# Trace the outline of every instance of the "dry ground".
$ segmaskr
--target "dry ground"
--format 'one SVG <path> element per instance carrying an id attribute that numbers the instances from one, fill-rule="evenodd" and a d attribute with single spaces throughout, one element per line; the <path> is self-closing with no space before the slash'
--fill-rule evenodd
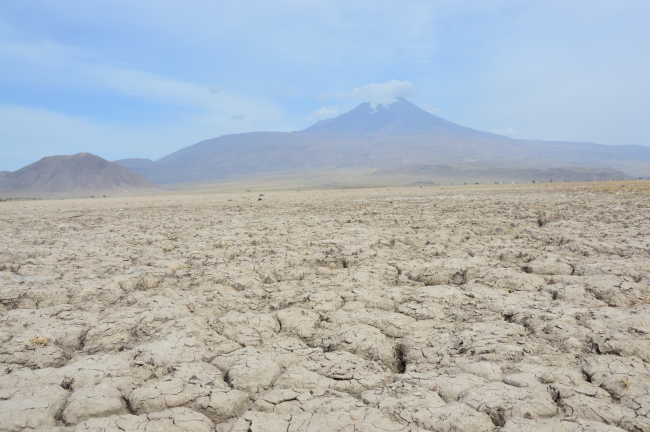
<path id="1" fill-rule="evenodd" d="M 416 431 L 549 430 L 565 431 L 650 431 L 650 197 L 647 186 L 624 184 L 417 188 L 278 192 L 250 193 L 0 203 L 0 430 L 346 431 Z"/>

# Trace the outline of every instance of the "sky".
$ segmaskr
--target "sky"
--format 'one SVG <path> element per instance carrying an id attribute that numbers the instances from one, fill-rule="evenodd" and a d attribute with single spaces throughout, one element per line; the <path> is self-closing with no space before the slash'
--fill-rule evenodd
<path id="1" fill-rule="evenodd" d="M 389 103 L 398 95 L 447 120 L 473 128 L 517 138 L 592 142 L 615 145 L 650 145 L 650 2 L 646 0 L 472 0 L 375 1 L 243 0 L 232 2 L 209 0 L 24 0 L 0 2 L 0 170 L 15 170 L 48 155 L 90 152 L 110 160 L 139 157 L 155 160 L 196 142 L 226 134 L 253 131 L 290 131 L 303 129 L 319 120 L 340 115 L 362 102 Z"/>

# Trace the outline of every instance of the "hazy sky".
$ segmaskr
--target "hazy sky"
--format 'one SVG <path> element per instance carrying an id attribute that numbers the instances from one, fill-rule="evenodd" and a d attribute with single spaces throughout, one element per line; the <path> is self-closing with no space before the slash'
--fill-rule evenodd
<path id="1" fill-rule="evenodd" d="M 336 116 L 363 101 L 381 103 L 400 95 L 448 120 L 477 129 L 493 131 L 517 138 L 586 141 L 608 144 L 650 144 L 650 0 L 547 0 L 299 1 L 99 0 L 0 1 L 0 170 L 13 170 L 48 155 L 88 151 L 112 160 L 129 157 L 157 158 L 199 141 L 224 134 L 258 130 L 289 131 L 303 129 L 319 119 Z"/>

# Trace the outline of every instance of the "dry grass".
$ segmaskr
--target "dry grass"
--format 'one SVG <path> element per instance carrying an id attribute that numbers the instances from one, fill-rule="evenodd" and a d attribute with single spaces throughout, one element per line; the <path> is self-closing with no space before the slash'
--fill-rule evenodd
<path id="1" fill-rule="evenodd" d="M 634 307 L 637 307 L 646 303 L 649 301 L 650 301 L 650 296 L 649 296 L 644 299 L 639 301 L 636 303 L 635 303 Z"/>
<path id="2" fill-rule="evenodd" d="M 627 375 L 621 380 L 625 387 L 629 389 L 630 388 L 632 383 L 628 375 Z"/>
<path id="3" fill-rule="evenodd" d="M 191 269 L 193 267 L 189 265 L 178 265 L 176 266 L 172 266 L 171 268 L 172 272 L 175 272 L 179 270 L 187 269 Z"/>
<path id="4" fill-rule="evenodd" d="M 619 181 L 590 183 L 594 191 L 603 192 L 609 194 L 620 194 L 635 193 L 650 194 L 650 181 L 642 181 Z"/>
<path id="5" fill-rule="evenodd" d="M 39 346 L 43 346 L 47 345 L 50 341 L 49 339 L 44 337 L 38 336 L 34 336 L 30 341 L 32 345 Z"/>

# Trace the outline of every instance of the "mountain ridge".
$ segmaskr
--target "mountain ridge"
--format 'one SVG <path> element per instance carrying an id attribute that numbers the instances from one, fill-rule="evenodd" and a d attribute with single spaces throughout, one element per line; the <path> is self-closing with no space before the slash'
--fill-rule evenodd
<path id="1" fill-rule="evenodd" d="M 302 131 L 288 132 L 253 132 L 226 135 L 202 141 L 174 152 L 156 161 L 137 159 L 115 161 L 158 183 L 175 183 L 208 181 L 264 173 L 309 171 L 315 169 L 350 167 L 386 168 L 418 164 L 482 164 L 488 166 L 546 168 L 561 166 L 591 166 L 621 170 L 633 175 L 650 175 L 650 147 L 634 146 L 610 146 L 588 143 L 519 140 L 458 125 L 427 112 L 399 97 L 394 103 L 373 107 L 368 103 L 363 103 L 336 118 L 320 121 Z"/>

